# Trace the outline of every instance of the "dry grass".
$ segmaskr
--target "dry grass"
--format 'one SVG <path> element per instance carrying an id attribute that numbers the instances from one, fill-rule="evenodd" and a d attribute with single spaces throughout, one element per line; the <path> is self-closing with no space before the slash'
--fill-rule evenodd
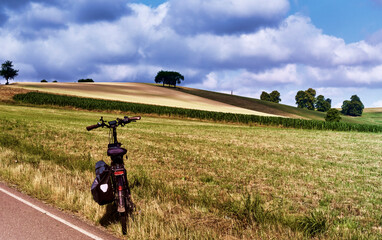
<path id="1" fill-rule="evenodd" d="M 84 97 L 95 98 L 110 100 L 115 100 L 138 103 L 166 106 L 195 109 L 210 111 L 224 112 L 259 115 L 264 116 L 276 116 L 274 115 L 233 106 L 228 104 L 177 91 L 166 87 L 159 87 L 147 84 L 137 83 L 19 83 L 15 86 L 22 88 L 43 91 L 53 93 L 64 94 Z"/>
<path id="2" fill-rule="evenodd" d="M 0 85 L 0 102 L 10 102 L 12 101 L 12 97 L 17 94 L 22 94 L 26 93 L 31 91 L 26 89 L 21 88 L 17 88 L 11 87 L 13 85 L 7 85 L 9 86 L 4 85 Z"/>
<path id="3" fill-rule="evenodd" d="M 302 239 L 307 238 L 294 222 L 317 211 L 321 213 L 328 225 L 328 230 L 315 237 L 326 239 L 348 239 L 353 238 L 376 239 L 381 238 L 382 188 L 380 184 L 382 147 L 381 134 L 265 128 L 144 117 L 141 121 L 119 130 L 120 141 L 128 148 L 129 159 L 126 163 L 132 188 L 133 197 L 138 207 L 136 219 L 131 225 L 129 239 Z M 0 178 L 19 184 L 24 190 L 60 207 L 74 212 L 119 234 L 121 228 L 112 216 L 108 216 L 106 207 L 100 207 L 91 199 L 90 186 L 94 177 L 93 168 L 95 162 L 106 158 L 107 131 L 101 128 L 87 133 L 84 126 L 93 124 L 98 120 L 100 113 L 0 105 L 0 132 L 2 139 L 0 143 Z M 251 210 L 244 207 L 248 196 L 259 196 L 262 202 L 256 220 L 247 213 Z M 110 119 L 121 115 L 101 113 L 105 119 Z"/>

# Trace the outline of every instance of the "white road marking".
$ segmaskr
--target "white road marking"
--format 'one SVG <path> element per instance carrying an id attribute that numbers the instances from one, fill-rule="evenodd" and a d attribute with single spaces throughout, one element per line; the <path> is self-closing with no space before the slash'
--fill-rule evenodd
<path id="1" fill-rule="evenodd" d="M 26 200 L 15 195 L 0 187 L 0 191 L 1 191 L 10 196 L 27 205 L 39 211 L 44 214 L 45 214 L 54 219 L 76 230 L 93 239 L 100 240 L 102 240 L 103 239 L 99 237 L 91 233 L 90 233 L 83 229 L 74 225 L 67 221 L 45 210 L 27 201 Z"/>

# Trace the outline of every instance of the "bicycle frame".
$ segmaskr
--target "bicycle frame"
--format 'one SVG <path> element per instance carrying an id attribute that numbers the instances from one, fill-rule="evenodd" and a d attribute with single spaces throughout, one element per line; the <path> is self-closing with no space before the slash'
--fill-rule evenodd
<path id="1" fill-rule="evenodd" d="M 110 132 L 112 132 L 112 137 L 109 143 L 108 148 L 108 155 L 110 155 L 111 161 L 112 179 L 113 187 L 116 197 L 115 201 L 118 208 L 118 212 L 122 213 L 126 211 L 126 206 L 128 202 L 132 203 L 131 198 L 131 194 L 126 174 L 126 170 L 124 164 L 123 158 L 127 151 L 123 148 L 121 148 L 121 143 L 118 142 L 117 138 L 116 127 L 112 127 L 114 128 L 110 128 Z M 110 154 L 113 150 L 120 153 L 117 154 Z"/>

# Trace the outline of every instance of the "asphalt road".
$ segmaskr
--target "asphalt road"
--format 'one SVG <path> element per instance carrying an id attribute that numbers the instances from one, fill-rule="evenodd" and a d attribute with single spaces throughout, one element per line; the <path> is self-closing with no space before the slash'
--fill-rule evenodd
<path id="1" fill-rule="evenodd" d="M 64 213 L 50 206 L 8 187 L 4 184 L 0 182 L 0 239 L 12 240 L 13 239 L 21 239 L 26 240 L 31 239 L 35 240 L 36 239 L 69 239 L 73 240 L 78 239 L 117 239 L 98 228 L 90 225 L 66 213 Z"/>

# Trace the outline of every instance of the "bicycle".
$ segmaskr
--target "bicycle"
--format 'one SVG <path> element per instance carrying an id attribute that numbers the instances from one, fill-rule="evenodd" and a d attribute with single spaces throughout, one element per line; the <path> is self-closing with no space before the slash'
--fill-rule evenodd
<path id="1" fill-rule="evenodd" d="M 101 127 L 105 127 L 109 129 L 109 141 L 107 154 L 111 159 L 111 166 L 107 165 L 103 160 L 96 163 L 96 178 L 93 183 L 92 188 L 93 199 L 98 203 L 102 205 L 114 202 L 116 204 L 122 228 L 122 233 L 126 235 L 129 215 L 133 220 L 133 212 L 135 209 L 135 205 L 131 198 L 131 193 L 128 181 L 126 175 L 126 170 L 124 166 L 123 156 L 127 153 L 126 149 L 121 147 L 122 144 L 117 140 L 117 132 L 116 130 L 118 126 L 122 127 L 129 123 L 134 122 L 141 119 L 141 116 L 128 118 L 126 115 L 122 120 L 118 118 L 115 120 L 107 122 L 101 117 L 100 121 L 97 124 L 86 127 L 88 131 Z"/>

